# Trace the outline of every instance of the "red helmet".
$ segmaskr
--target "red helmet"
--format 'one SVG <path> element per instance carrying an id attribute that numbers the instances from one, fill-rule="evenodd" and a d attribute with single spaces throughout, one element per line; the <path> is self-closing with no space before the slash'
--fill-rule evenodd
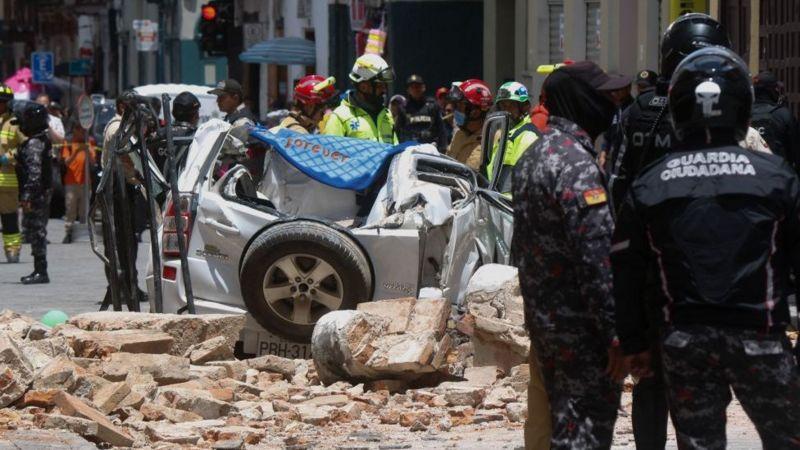
<path id="1" fill-rule="evenodd" d="M 294 91 L 294 98 L 301 103 L 306 104 L 315 105 L 322 104 L 327 102 L 336 95 L 336 90 L 334 85 L 336 81 L 334 77 L 330 77 L 326 78 L 319 75 L 309 75 L 300 79 L 296 85 Z"/>
<path id="2" fill-rule="evenodd" d="M 462 100 L 482 109 L 489 109 L 493 103 L 493 98 L 490 89 L 484 81 L 477 79 L 469 79 L 461 83 L 452 87 L 448 95 L 448 99 L 455 102 L 462 101 Z"/>

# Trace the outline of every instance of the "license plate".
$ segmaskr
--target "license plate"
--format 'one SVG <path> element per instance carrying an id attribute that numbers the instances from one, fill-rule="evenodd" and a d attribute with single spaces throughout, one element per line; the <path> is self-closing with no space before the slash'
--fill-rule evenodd
<path id="1" fill-rule="evenodd" d="M 267 332 L 259 331 L 257 350 L 258 356 L 273 355 L 291 359 L 311 359 L 311 345 L 309 344 L 294 342 Z"/>

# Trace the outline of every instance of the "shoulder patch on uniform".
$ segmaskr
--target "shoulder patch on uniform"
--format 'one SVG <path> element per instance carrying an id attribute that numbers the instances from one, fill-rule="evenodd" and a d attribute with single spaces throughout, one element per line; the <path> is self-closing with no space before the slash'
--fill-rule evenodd
<path id="1" fill-rule="evenodd" d="M 583 191 L 581 195 L 586 206 L 593 206 L 603 204 L 607 202 L 607 195 L 605 189 L 601 188 L 594 188 Z"/>
<path id="2" fill-rule="evenodd" d="M 661 96 L 654 96 L 649 103 L 649 106 L 661 107 L 665 107 L 667 104 L 667 97 Z"/>

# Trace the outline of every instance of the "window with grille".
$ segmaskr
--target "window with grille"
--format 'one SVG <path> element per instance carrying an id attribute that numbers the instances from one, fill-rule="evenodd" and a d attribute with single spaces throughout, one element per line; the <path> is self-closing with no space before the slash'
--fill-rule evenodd
<path id="1" fill-rule="evenodd" d="M 601 22 L 601 10 L 599 1 L 586 1 L 586 34 L 585 49 L 586 59 L 598 63 L 600 59 L 601 39 L 600 40 Z"/>
<path id="2" fill-rule="evenodd" d="M 302 19 L 303 18 L 311 18 L 312 13 L 312 9 L 311 0 L 298 0 L 297 7 L 297 17 Z"/>
<path id="3" fill-rule="evenodd" d="M 549 24 L 549 60 L 552 64 L 564 61 L 564 7 L 562 1 L 553 1 L 548 4 Z"/>

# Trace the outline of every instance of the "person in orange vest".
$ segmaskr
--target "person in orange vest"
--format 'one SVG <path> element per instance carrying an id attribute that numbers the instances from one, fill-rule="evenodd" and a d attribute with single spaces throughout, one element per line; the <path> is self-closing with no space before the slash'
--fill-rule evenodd
<path id="1" fill-rule="evenodd" d="M 76 122 L 72 129 L 72 137 L 71 142 L 63 147 L 61 156 L 65 169 L 63 181 L 65 192 L 65 235 L 62 243 L 67 244 L 72 243 L 74 224 L 86 215 L 85 206 L 86 202 L 85 193 L 86 176 L 92 176 L 86 172 L 86 159 L 88 154 L 90 166 L 95 159 L 95 149 L 93 144 L 86 142 L 86 131 Z"/>

